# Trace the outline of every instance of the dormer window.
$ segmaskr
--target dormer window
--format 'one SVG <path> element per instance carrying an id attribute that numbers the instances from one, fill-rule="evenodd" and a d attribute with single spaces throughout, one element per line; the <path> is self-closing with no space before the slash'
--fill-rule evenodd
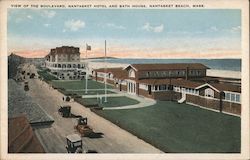
<path id="1" fill-rule="evenodd" d="M 212 89 L 208 88 L 206 89 L 205 90 L 205 96 L 208 97 L 212 97 L 213 99 L 214 95 L 214 91 Z"/>
<path id="2" fill-rule="evenodd" d="M 130 69 L 129 72 L 129 77 L 135 78 L 135 71 L 132 69 Z"/>
<path id="3" fill-rule="evenodd" d="M 113 74 L 111 73 L 109 73 L 108 76 L 109 78 L 113 78 Z"/>

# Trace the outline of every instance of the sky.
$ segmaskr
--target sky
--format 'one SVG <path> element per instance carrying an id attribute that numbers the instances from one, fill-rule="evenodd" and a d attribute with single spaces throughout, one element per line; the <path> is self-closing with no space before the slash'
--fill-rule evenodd
<path id="1" fill-rule="evenodd" d="M 233 9 L 146 9 L 9 9 L 8 12 L 7 35 L 8 53 L 15 53 L 22 56 L 29 57 L 43 57 L 48 54 L 51 48 L 63 46 L 71 46 L 80 47 L 81 56 L 86 57 L 86 43 L 91 46 L 92 50 L 87 52 L 87 57 L 98 57 L 104 55 L 104 41 L 107 40 L 107 56 L 126 58 L 212 58 L 239 58 L 241 54 L 241 10 Z"/>

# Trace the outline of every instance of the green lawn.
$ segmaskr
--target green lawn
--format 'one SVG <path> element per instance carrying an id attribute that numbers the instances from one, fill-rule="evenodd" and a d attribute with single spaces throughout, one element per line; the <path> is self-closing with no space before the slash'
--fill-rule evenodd
<path id="1" fill-rule="evenodd" d="M 240 129 L 240 118 L 206 110 L 186 104 L 178 104 L 174 102 L 160 101 L 153 106 L 138 109 L 124 110 L 95 110 L 96 113 L 100 115 L 144 140 L 154 145 L 163 151 L 168 152 L 188 153 L 197 152 L 209 153 L 214 152 L 240 152 Z"/>
<path id="2" fill-rule="evenodd" d="M 139 101 L 123 96 L 119 97 L 107 97 L 107 102 L 102 102 L 101 104 L 100 100 L 97 100 L 97 98 L 77 98 L 77 100 L 75 101 L 77 101 L 83 105 L 88 107 L 89 106 L 94 106 L 92 105 L 97 104 L 101 107 L 118 107 L 122 106 L 138 104 L 139 102 Z M 102 100 L 104 101 L 104 96 Z"/>
<path id="3" fill-rule="evenodd" d="M 186 104 L 178 104 L 174 102 L 162 101 L 158 101 L 156 105 L 139 109 L 117 110 L 93 110 L 98 114 L 109 120 L 142 139 L 152 144 L 163 151 L 168 152 L 187 153 L 198 152 L 209 153 L 213 152 L 222 153 L 230 152 L 231 153 L 240 152 L 240 118 L 206 110 Z M 76 90 L 81 89 L 85 89 L 85 80 L 79 81 L 54 81 L 50 81 L 55 88 L 64 88 L 63 92 L 67 93 L 69 89 Z M 109 97 L 107 103 L 100 104 L 101 107 L 112 107 L 137 104 L 137 101 L 126 97 Z M 98 104 L 97 99 L 95 98 L 88 98 L 84 99 L 80 98 L 76 98 L 76 100 L 84 105 L 89 105 Z M 104 84 L 89 79 L 88 84 L 88 89 L 104 89 Z M 101 94 L 103 90 L 98 91 L 89 91 L 88 94 Z M 84 93 L 84 91 L 73 91 L 73 93 L 80 94 Z M 107 85 L 109 89 L 113 86 Z M 112 93 L 109 90 L 108 93 Z"/>
<path id="4" fill-rule="evenodd" d="M 61 92 L 66 95 L 72 94 L 83 95 L 95 95 L 99 94 L 97 95 L 104 94 L 105 94 L 105 91 L 103 90 L 89 90 L 86 94 L 85 91 L 74 91 L 62 90 Z M 109 91 L 107 91 L 107 94 L 115 94 L 115 92 Z"/>
<path id="5" fill-rule="evenodd" d="M 38 72 L 39 76 L 41 76 L 42 77 L 44 81 L 48 82 L 54 80 L 58 80 L 58 78 L 55 78 L 57 77 L 50 75 L 52 74 L 49 74 L 47 70 L 39 70 Z"/>
<path id="6" fill-rule="evenodd" d="M 64 88 L 66 90 L 70 89 L 73 90 L 85 89 L 85 80 L 68 81 L 55 80 L 57 81 L 52 81 L 51 83 L 54 87 L 59 88 Z M 105 85 L 102 83 L 91 80 L 88 80 L 88 89 L 104 89 Z M 109 85 L 107 85 L 108 90 L 109 89 L 112 89 L 113 87 Z"/>

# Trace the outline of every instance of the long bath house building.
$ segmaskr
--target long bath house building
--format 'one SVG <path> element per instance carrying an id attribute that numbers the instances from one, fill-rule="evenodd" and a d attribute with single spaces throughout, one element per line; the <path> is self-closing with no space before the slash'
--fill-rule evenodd
<path id="1" fill-rule="evenodd" d="M 93 80 L 104 82 L 105 75 L 108 83 L 115 86 L 118 90 L 127 92 L 134 95 L 146 97 L 158 100 L 176 101 L 180 103 L 187 103 L 196 106 L 203 107 L 221 112 L 226 112 L 232 114 L 241 115 L 241 86 L 238 84 L 230 83 L 223 81 L 223 78 L 211 77 L 207 76 L 206 73 L 208 67 L 199 63 L 179 63 L 175 64 L 132 64 L 122 68 L 106 68 L 108 69 L 101 68 L 92 71 Z"/>

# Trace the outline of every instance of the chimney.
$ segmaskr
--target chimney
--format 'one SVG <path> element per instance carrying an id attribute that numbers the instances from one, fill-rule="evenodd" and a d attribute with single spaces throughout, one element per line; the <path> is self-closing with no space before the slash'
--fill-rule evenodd
<path id="1" fill-rule="evenodd" d="M 188 80 L 189 68 L 188 66 L 186 69 L 186 80 Z"/>

